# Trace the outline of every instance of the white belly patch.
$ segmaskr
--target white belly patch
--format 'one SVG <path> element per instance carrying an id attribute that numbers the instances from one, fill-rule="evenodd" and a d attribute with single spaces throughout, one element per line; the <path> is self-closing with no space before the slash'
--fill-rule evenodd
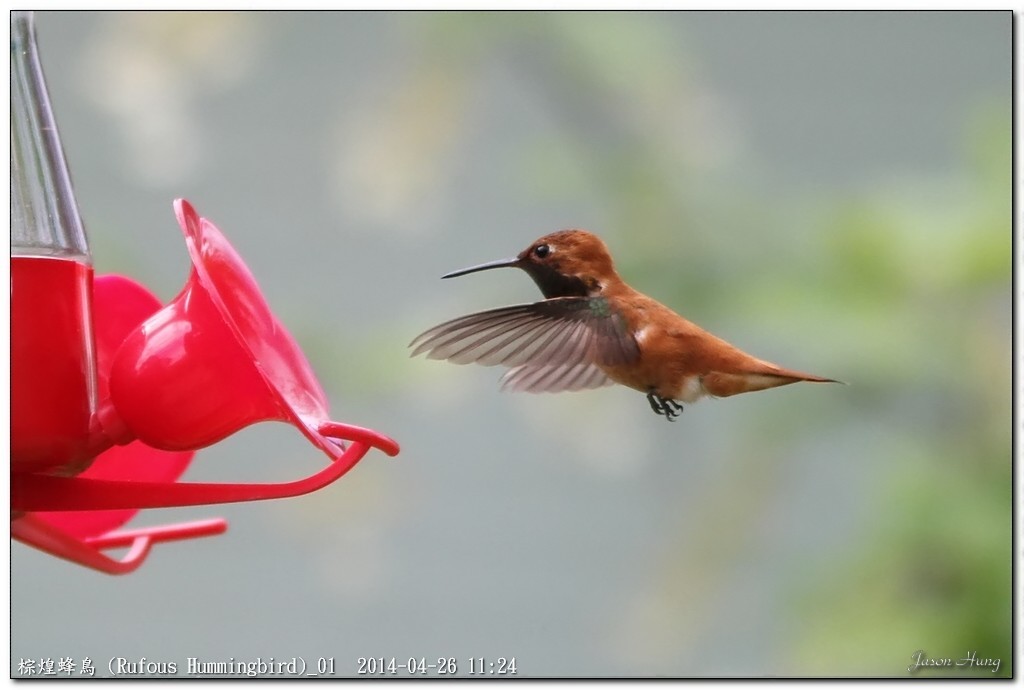
<path id="1" fill-rule="evenodd" d="M 689 403 L 693 403 L 708 394 L 704 388 L 698 376 L 691 376 L 684 379 L 678 394 L 676 395 L 676 399 L 682 402 Z"/>

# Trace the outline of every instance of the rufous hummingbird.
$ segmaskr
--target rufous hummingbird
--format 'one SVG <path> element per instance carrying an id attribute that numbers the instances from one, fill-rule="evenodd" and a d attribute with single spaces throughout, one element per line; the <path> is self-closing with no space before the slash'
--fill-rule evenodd
<path id="1" fill-rule="evenodd" d="M 501 267 L 517 267 L 529 274 L 546 298 L 542 301 L 488 310 L 448 321 L 424 332 L 412 341 L 412 357 L 426 352 L 428 358 L 446 360 L 458 364 L 502 365 L 510 368 L 501 378 L 504 389 L 533 392 L 576 391 L 618 383 L 645 393 L 653 411 L 673 422 L 683 408 L 680 402 L 693 403 L 703 396 L 724 397 L 800 382 L 834 382 L 838 381 L 783 368 L 752 356 L 704 330 L 653 299 L 631 288 L 617 273 L 605 243 L 598 236 L 577 228 L 544 235 L 515 257 L 490 262 L 445 274 L 444 279 Z"/>

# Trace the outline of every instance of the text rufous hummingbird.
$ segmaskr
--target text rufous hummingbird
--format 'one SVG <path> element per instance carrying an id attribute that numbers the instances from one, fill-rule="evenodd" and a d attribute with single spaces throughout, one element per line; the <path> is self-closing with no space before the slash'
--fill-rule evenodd
<path id="1" fill-rule="evenodd" d="M 514 258 L 499 260 L 448 273 L 443 279 L 500 267 L 518 267 L 530 275 L 546 298 L 542 301 L 489 310 L 448 321 L 424 332 L 412 341 L 412 357 L 426 352 L 428 358 L 446 360 L 458 364 L 502 365 L 510 368 L 501 379 L 504 389 L 533 392 L 577 391 L 618 383 L 645 393 L 653 411 L 671 421 L 683 410 L 680 402 L 691 403 L 704 396 L 723 397 L 801 382 L 834 382 L 838 381 L 787 369 L 753 357 L 692 323 L 664 305 L 630 287 L 618 275 L 604 241 L 587 231 L 572 228 L 543 236 Z"/>

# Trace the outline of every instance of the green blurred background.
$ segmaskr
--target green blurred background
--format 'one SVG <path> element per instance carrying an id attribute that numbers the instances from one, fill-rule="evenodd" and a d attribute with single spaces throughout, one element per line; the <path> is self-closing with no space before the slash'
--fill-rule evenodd
<path id="1" fill-rule="evenodd" d="M 144 512 L 133 525 L 224 515 L 232 525 L 223 537 L 159 547 L 139 572 L 121 579 L 98 575 L 15 544 L 12 548 L 12 675 L 20 658 L 92 657 L 102 674 L 111 656 L 164 661 L 334 657 L 339 675 L 354 675 L 358 656 L 435 658 L 516 657 L 519 676 L 905 675 L 918 649 L 933 658 L 999 658 L 1003 677 L 1011 665 L 1011 14 L 1007 12 L 384 13 L 39 13 L 36 24 L 49 86 L 99 273 L 121 272 L 141 280 L 167 301 L 181 288 L 190 267 L 170 201 L 183 195 L 228 235 L 321 376 L 336 419 L 378 428 L 403 444 L 396 460 L 373 453 L 335 487 L 289 502 Z M 438 281 L 446 271 L 516 253 L 541 234 L 567 226 L 586 227 L 604 237 L 630 283 L 756 356 L 849 382 L 847 386 L 797 386 L 693 406 L 672 426 L 654 416 L 640 393 L 620 388 L 554 396 L 500 394 L 495 370 L 408 358 L 407 342 L 430 325 L 471 311 L 537 299 L 532 281 L 513 270 Z M 324 458 L 290 427 L 263 423 L 199 453 L 186 479 L 271 481 L 296 477 L 320 467 Z M 916 674 L 992 677 L 991 668 L 958 667 Z"/>

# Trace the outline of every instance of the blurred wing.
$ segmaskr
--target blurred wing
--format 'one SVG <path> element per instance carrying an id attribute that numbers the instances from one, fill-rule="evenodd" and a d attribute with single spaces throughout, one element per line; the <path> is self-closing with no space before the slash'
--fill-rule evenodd
<path id="1" fill-rule="evenodd" d="M 526 365 L 515 367 L 502 376 L 501 383 L 503 388 L 512 391 L 532 393 L 574 391 L 603 387 L 614 383 L 599 367 L 592 363 L 584 362 L 583 363 L 555 366 L 536 366 Z"/>
<path id="2" fill-rule="evenodd" d="M 621 364 L 633 361 L 639 356 L 639 349 L 622 318 L 603 297 L 562 297 L 539 302 L 495 309 L 455 319 L 439 325 L 418 336 L 409 346 L 413 348 L 412 357 L 426 352 L 428 358 L 445 360 L 458 364 L 475 363 L 488 366 L 528 367 L 532 370 L 592 364 Z M 567 382 L 587 381 L 595 375 L 589 370 L 584 377 L 582 370 L 565 374 Z M 508 378 L 528 377 L 526 372 L 509 372 Z M 529 377 L 541 375 L 531 371 Z"/>

